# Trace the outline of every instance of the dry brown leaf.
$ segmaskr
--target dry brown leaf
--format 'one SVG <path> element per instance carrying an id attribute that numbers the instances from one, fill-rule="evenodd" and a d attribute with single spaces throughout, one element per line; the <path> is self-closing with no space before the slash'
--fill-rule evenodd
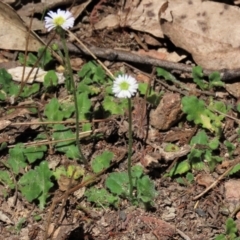
<path id="1" fill-rule="evenodd" d="M 44 82 L 45 74 L 46 76 L 47 72 L 39 68 L 34 68 L 32 71 L 32 67 L 25 67 L 25 77 L 27 77 L 30 72 L 32 72 L 31 73 L 26 83 L 40 82 Z M 21 82 L 22 78 L 22 75 L 24 67 L 22 66 L 18 66 L 18 67 L 7 69 L 8 73 L 11 74 L 12 78 L 12 80 L 19 82 Z M 56 73 L 56 74 L 58 78 L 58 83 L 61 84 L 65 81 L 65 76 L 64 78 L 63 73 Z"/>
<path id="2" fill-rule="evenodd" d="M 168 36 L 175 45 L 184 49 L 191 53 L 196 63 L 207 69 L 219 69 L 226 68 L 230 69 L 239 68 L 240 62 L 240 51 L 238 48 L 240 45 L 240 30 L 239 26 L 240 22 L 240 13 L 239 8 L 216 2 L 196 0 L 192 1 L 170 0 L 169 5 L 165 12 L 160 14 L 162 19 L 168 19 L 161 26 L 164 34 Z"/>
<path id="3" fill-rule="evenodd" d="M 205 186 L 206 188 L 210 186 L 215 180 L 210 174 L 202 173 L 201 173 L 197 175 L 195 181 L 196 179 L 196 182 L 200 185 Z"/>
<path id="4" fill-rule="evenodd" d="M 0 2 L 0 27 L 1 31 L 0 40 L 0 48 L 2 49 L 15 50 L 25 50 L 26 46 L 26 41 L 28 34 L 27 28 L 23 21 L 17 14 L 9 5 L 5 4 L 2 2 Z M 28 50 L 31 51 L 36 51 L 43 45 L 41 41 L 37 38 L 35 34 L 32 32 L 29 39 L 28 46 Z"/>
<path id="5" fill-rule="evenodd" d="M 94 29 L 99 30 L 107 28 L 117 28 L 119 25 L 119 20 L 118 16 L 114 15 L 115 14 L 111 14 L 107 16 L 99 21 L 94 25 Z"/>
<path id="6" fill-rule="evenodd" d="M 160 27 L 159 18 L 159 13 L 160 9 L 162 6 L 166 1 L 167 0 L 142 0 L 139 4 L 139 0 L 127 0 L 125 6 L 124 10 L 119 14 L 120 18 L 120 26 L 123 27 L 127 26 L 128 27 L 132 29 L 140 31 L 149 33 L 157 37 L 163 37 L 163 34 Z"/>
<path id="7" fill-rule="evenodd" d="M 231 203 L 238 203 L 239 205 L 240 199 L 240 183 L 239 179 L 235 180 L 236 179 L 232 179 L 230 180 L 226 182 L 225 181 L 224 187 L 225 185 L 225 198 L 226 202 Z"/>
<path id="8" fill-rule="evenodd" d="M 7 120 L 0 120 L 0 130 L 4 129 L 11 124 L 11 121 Z"/>
<path id="9" fill-rule="evenodd" d="M 185 55 L 180 56 L 175 52 L 169 53 L 166 48 L 161 48 L 156 51 L 157 50 L 152 50 L 146 51 L 142 49 L 140 49 L 137 53 L 141 54 L 139 55 L 144 55 L 155 58 L 155 59 L 168 60 L 166 61 L 178 62 L 185 58 L 187 56 Z"/>

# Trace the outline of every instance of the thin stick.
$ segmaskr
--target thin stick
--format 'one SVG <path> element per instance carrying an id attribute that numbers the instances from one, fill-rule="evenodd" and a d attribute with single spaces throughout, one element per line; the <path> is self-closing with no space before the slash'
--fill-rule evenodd
<path id="1" fill-rule="evenodd" d="M 108 68 L 96 57 L 86 45 L 71 32 L 72 31 L 66 30 L 69 34 L 72 37 L 88 52 L 93 58 L 93 59 L 97 61 L 97 63 L 99 63 L 104 69 L 111 78 L 114 78 L 114 76 Z"/>
<path id="2" fill-rule="evenodd" d="M 236 165 L 237 164 L 240 162 L 240 160 L 238 159 L 232 163 L 235 165 L 233 165 L 228 169 L 214 182 L 201 193 L 193 198 L 193 200 L 197 200 L 205 194 L 210 190 L 216 186 L 220 180 L 222 180 Z"/>

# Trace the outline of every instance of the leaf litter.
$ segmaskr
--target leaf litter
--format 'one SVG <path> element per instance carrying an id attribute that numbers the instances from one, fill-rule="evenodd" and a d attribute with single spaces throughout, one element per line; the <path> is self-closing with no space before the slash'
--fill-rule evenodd
<path id="1" fill-rule="evenodd" d="M 132 157 L 134 185 L 138 200 L 133 207 L 126 199 L 128 188 L 126 169 L 126 161 L 128 118 L 125 110 L 126 102 L 116 103 L 104 83 L 111 83 L 102 69 L 83 54 L 77 54 L 73 51 L 70 58 L 79 59 L 78 74 L 81 80 L 78 86 L 80 118 L 84 123 L 83 128 L 87 131 L 83 139 L 83 150 L 91 163 L 92 171 L 87 174 L 82 171 L 85 167 L 73 160 L 78 158 L 72 115 L 74 111 L 72 100 L 64 90 L 63 82 L 56 83 L 52 74 L 48 79 L 41 79 L 41 84 L 31 76 L 32 85 L 25 83 L 20 100 L 14 102 L 21 85 L 14 83 L 5 70 L 1 70 L 0 80 L 1 86 L 0 96 L 1 104 L 1 129 L 0 148 L 1 152 L 0 183 L 2 208 L 0 220 L 4 227 L 2 234 L 5 239 L 48 239 L 52 233 L 52 239 L 215 239 L 219 234 L 236 240 L 239 229 L 239 205 L 240 199 L 237 193 L 239 164 L 238 97 L 234 91 L 238 86 L 231 83 L 226 84 L 215 74 L 205 78 L 201 68 L 193 68 L 192 72 L 156 70 L 150 66 L 116 61 L 116 56 L 104 62 L 112 72 L 124 71 L 139 77 L 140 93 L 134 102 L 134 153 Z M 238 69 L 238 8 L 228 3 L 221 3 L 210 1 L 156 1 L 106 1 L 77 3 L 72 10 L 79 19 L 74 33 L 83 37 L 86 42 L 103 50 L 116 48 L 138 52 L 152 50 L 164 49 L 168 57 L 175 51 L 180 57 L 184 54 L 187 58 L 175 57 L 170 61 L 179 62 L 192 66 L 199 65 L 204 69 Z M 6 50 L 25 50 L 26 44 L 27 27 L 12 8 L 1 2 L 1 11 L 7 10 L 2 16 L 8 19 L 5 36 L 14 36 L 11 40 L 2 39 L 0 47 L 4 51 L 0 58 L 5 61 L 16 61 L 9 58 Z M 44 30 L 40 28 L 37 35 L 31 32 L 28 51 L 38 52 L 41 43 L 46 42 Z M 17 10 L 21 18 L 29 16 L 29 4 L 23 5 Z M 108 112 L 112 113 L 111 120 L 96 122 L 94 131 L 86 121 L 109 117 Z M 55 1 L 50 7 L 58 6 L 71 7 L 67 2 Z M 36 13 L 44 12 L 43 5 L 36 3 Z M 145 33 L 152 37 L 151 43 L 155 40 L 156 45 L 147 43 Z M 206 190 L 208 191 L 196 201 L 197 197 Z M 48 70 L 46 61 L 41 67 Z M 152 201 L 152 206 L 142 206 Z M 53 158 L 57 159 L 53 169 Z M 157 58 L 155 54 L 150 54 L 152 58 Z M 227 180 L 225 176 L 236 179 Z M 17 32 L 16 25 L 22 30 Z M 107 112 L 100 112 L 101 107 Z M 36 14 L 34 19 L 40 21 Z M 43 124 L 43 119 L 48 122 Z"/>

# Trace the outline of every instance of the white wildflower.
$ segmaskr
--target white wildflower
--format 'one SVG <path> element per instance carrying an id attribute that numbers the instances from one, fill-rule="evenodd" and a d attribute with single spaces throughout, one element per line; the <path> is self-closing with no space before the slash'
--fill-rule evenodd
<path id="1" fill-rule="evenodd" d="M 113 83 L 113 85 L 112 90 L 115 96 L 115 97 L 122 98 L 130 98 L 136 93 L 138 88 L 138 84 L 135 78 L 132 77 L 128 75 L 118 75 L 120 76 L 116 77 Z"/>
<path id="2" fill-rule="evenodd" d="M 74 19 L 75 20 L 71 12 L 58 9 L 57 12 L 50 11 L 47 15 L 44 20 L 45 20 L 45 26 L 48 31 L 50 31 L 55 28 L 60 27 L 65 30 L 70 28 L 73 27 L 74 23 Z"/>

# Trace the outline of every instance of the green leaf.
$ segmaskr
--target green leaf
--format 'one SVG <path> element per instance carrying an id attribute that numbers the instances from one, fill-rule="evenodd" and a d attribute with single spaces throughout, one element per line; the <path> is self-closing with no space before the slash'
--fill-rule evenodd
<path id="1" fill-rule="evenodd" d="M 148 87 L 148 84 L 146 83 L 139 83 L 138 88 L 139 91 L 141 95 L 145 95 Z"/>
<path id="2" fill-rule="evenodd" d="M 70 145 L 67 150 L 66 152 L 66 156 L 71 159 L 78 159 L 80 157 L 78 149 L 76 145 Z M 65 152 L 65 149 L 64 150 Z"/>
<path id="3" fill-rule="evenodd" d="M 66 176 L 70 178 L 72 177 L 72 174 L 73 176 L 74 177 L 72 178 L 76 180 L 83 176 L 84 176 L 85 170 L 84 168 L 78 165 L 69 165 L 67 168 Z M 73 172 L 75 174 L 73 175 Z"/>
<path id="4" fill-rule="evenodd" d="M 96 68 L 93 69 L 93 73 L 94 73 L 93 77 L 93 81 L 97 83 L 102 84 L 105 82 L 105 78 L 106 76 L 105 72 L 102 67 L 98 64 L 97 64 Z"/>
<path id="5" fill-rule="evenodd" d="M 113 172 L 115 173 L 110 173 L 108 177 L 107 178 L 105 183 L 107 188 L 113 193 L 118 195 L 122 195 L 125 196 L 129 195 L 129 181 L 128 176 L 126 172 Z"/>
<path id="6" fill-rule="evenodd" d="M 11 168 L 14 173 L 17 174 L 27 166 L 26 160 L 24 155 L 23 152 L 24 148 L 22 144 L 18 144 L 13 148 L 9 150 L 9 157 L 7 161 L 7 165 Z"/>
<path id="7" fill-rule="evenodd" d="M 25 98 L 30 96 L 38 92 L 39 92 L 40 86 L 40 84 L 39 83 L 35 83 L 31 85 L 25 85 L 22 92 L 21 92 L 20 96 Z"/>
<path id="8" fill-rule="evenodd" d="M 6 93 L 8 90 L 9 86 L 12 81 L 12 76 L 4 69 L 0 69 L 0 81 L 1 89 L 3 89 Z"/>
<path id="9" fill-rule="evenodd" d="M 19 90 L 19 85 L 13 82 L 12 80 L 12 76 L 4 69 L 0 69 L 0 84 L 1 88 L 0 93 L 0 100 L 5 100 L 7 96 L 16 96 Z"/>
<path id="10" fill-rule="evenodd" d="M 210 74 L 209 77 L 210 87 L 216 87 L 214 86 L 219 87 L 224 87 L 225 85 L 225 83 L 221 81 L 221 77 L 219 72 L 214 72 Z"/>
<path id="11" fill-rule="evenodd" d="M 67 172 L 64 166 L 60 166 L 56 168 L 54 172 L 53 170 L 53 175 L 57 180 L 60 179 L 61 175 L 67 176 Z"/>
<path id="12" fill-rule="evenodd" d="M 156 192 L 155 187 L 153 181 L 150 180 L 149 176 L 143 176 L 143 177 L 137 180 L 137 188 L 138 198 L 142 200 L 141 201 L 145 203 L 149 203 L 152 204 L 154 199 L 157 195 L 157 190 Z"/>
<path id="13" fill-rule="evenodd" d="M 203 90 L 204 90 L 208 88 L 208 84 L 204 82 L 203 75 L 204 77 L 203 72 L 203 71 L 201 67 L 200 66 L 196 66 L 194 67 L 193 67 L 192 71 L 193 81 Z"/>
<path id="14" fill-rule="evenodd" d="M 214 138 L 210 141 L 209 142 L 208 146 L 212 149 L 210 150 L 214 150 L 218 149 L 219 145 L 219 139 L 220 138 L 216 137 Z"/>
<path id="15" fill-rule="evenodd" d="M 86 124 L 82 124 L 82 132 L 85 132 L 90 131 L 92 126 L 91 123 L 84 123 Z"/>
<path id="16" fill-rule="evenodd" d="M 181 185 L 187 185 L 186 180 L 184 178 L 180 177 L 176 179 L 176 182 L 180 184 Z"/>
<path id="17" fill-rule="evenodd" d="M 226 221 L 226 234 L 229 235 L 237 233 L 238 229 L 237 229 L 235 221 L 231 218 L 228 218 Z"/>
<path id="18" fill-rule="evenodd" d="M 170 170 L 169 175 L 169 176 L 173 177 L 172 176 L 180 174 L 183 174 L 187 172 L 191 169 L 188 161 L 186 160 L 184 161 L 183 161 L 179 163 L 178 163 Z"/>
<path id="19" fill-rule="evenodd" d="M 75 108 L 73 103 L 67 102 L 63 102 L 65 103 L 61 103 L 61 107 L 62 113 L 65 119 L 66 119 L 70 118 L 75 111 Z"/>
<path id="20" fill-rule="evenodd" d="M 23 150 L 24 154 L 26 157 L 29 163 L 32 163 L 39 159 L 42 159 L 44 155 L 44 154 L 47 150 L 47 147 L 44 145 L 40 145 L 42 146 L 34 146 L 28 147 Z"/>
<path id="21" fill-rule="evenodd" d="M 78 73 L 78 75 L 80 78 L 84 78 L 81 80 L 83 81 L 87 79 L 90 80 L 91 78 L 91 82 L 95 82 L 99 84 L 103 84 L 106 83 L 106 76 L 105 72 L 101 66 L 92 61 L 88 61 L 90 62 L 86 63 Z"/>
<path id="22" fill-rule="evenodd" d="M 240 103 L 238 103 L 237 106 L 237 110 L 240 114 Z"/>
<path id="23" fill-rule="evenodd" d="M 92 161 L 91 166 L 94 172 L 96 173 L 100 172 L 104 169 L 108 168 L 110 165 L 110 163 L 113 157 L 113 153 L 111 152 L 105 151 L 100 155 L 98 156 Z"/>
<path id="24" fill-rule="evenodd" d="M 179 151 L 179 148 L 176 144 L 168 143 L 167 144 L 164 148 L 164 151 L 169 152 L 175 152 Z"/>
<path id="25" fill-rule="evenodd" d="M 189 183 L 192 183 L 194 180 L 194 175 L 192 173 L 188 172 L 186 175 L 186 178 Z"/>
<path id="26" fill-rule="evenodd" d="M 187 114 L 187 120 L 190 121 L 194 121 L 195 124 L 202 124 L 203 127 L 208 129 L 211 131 L 216 131 L 218 130 L 217 127 L 212 124 L 211 121 L 216 119 L 212 119 L 213 117 L 213 115 L 207 107 L 206 109 L 205 103 L 201 100 L 194 96 L 186 96 L 182 98 L 183 111 Z"/>
<path id="27" fill-rule="evenodd" d="M 206 132 L 203 130 L 200 131 L 191 139 L 190 144 L 192 146 L 196 144 L 205 145 L 209 144 L 208 143 L 208 138 Z"/>
<path id="28" fill-rule="evenodd" d="M 190 153 L 189 152 L 187 159 L 188 157 L 188 160 L 192 167 L 193 168 L 197 170 L 202 170 L 204 167 L 204 162 L 203 164 L 204 156 L 205 151 L 197 149 L 192 149 Z"/>
<path id="29" fill-rule="evenodd" d="M 240 165 L 238 162 L 238 165 L 237 163 L 229 173 L 228 176 L 229 174 L 229 176 L 234 174 L 240 171 Z"/>
<path id="30" fill-rule="evenodd" d="M 43 84 L 45 88 L 48 88 L 53 86 L 57 86 L 58 84 L 58 78 L 55 71 L 53 70 L 49 70 L 51 71 L 48 71 L 44 77 L 44 81 Z"/>
<path id="31" fill-rule="evenodd" d="M 235 145 L 230 142 L 226 140 L 225 142 L 224 140 L 224 145 L 227 147 L 228 153 L 230 157 L 231 158 L 232 158 L 233 152 L 234 152 L 236 148 Z"/>
<path id="32" fill-rule="evenodd" d="M 32 66 L 37 62 L 37 58 L 33 53 L 29 53 L 27 57 L 26 64 L 26 66 Z M 23 65 L 25 65 L 25 55 L 23 53 L 19 53 L 18 57 L 18 61 Z"/>
<path id="33" fill-rule="evenodd" d="M 132 172 L 132 178 L 140 179 L 139 178 L 143 175 L 143 169 L 140 165 L 136 165 L 131 168 Z"/>
<path id="34" fill-rule="evenodd" d="M 211 172 L 213 172 L 213 170 L 214 170 L 217 163 L 222 162 L 222 158 L 218 156 L 214 156 L 212 155 L 212 151 L 208 150 L 206 150 L 205 155 L 205 160 L 207 160 L 209 167 Z"/>
<path id="35" fill-rule="evenodd" d="M 19 188 L 22 193 L 26 199 L 30 202 L 35 199 L 39 199 L 39 205 L 40 209 L 43 209 L 46 203 L 46 199 L 47 199 L 49 194 L 48 192 L 53 185 L 53 184 L 50 180 L 53 174 L 52 173 L 49 169 L 48 164 L 45 160 L 44 162 L 41 162 L 39 166 L 35 167 L 35 169 L 31 170 L 21 177 L 18 183 L 19 184 Z"/>
<path id="36" fill-rule="evenodd" d="M 77 100 L 79 112 L 79 119 L 81 120 L 85 120 L 87 119 L 87 115 L 85 114 L 89 113 L 91 106 L 91 102 L 88 96 L 88 94 L 83 92 L 84 93 L 82 93 L 77 96 L 78 100 Z"/>
<path id="37" fill-rule="evenodd" d="M 102 102 L 105 111 L 109 111 L 111 114 L 122 115 L 124 114 L 124 112 L 127 108 L 127 101 L 126 99 L 122 99 L 121 101 L 111 96 L 106 96 L 103 101 L 103 104 Z"/>
<path id="38" fill-rule="evenodd" d="M 15 185 L 8 172 L 6 171 L 1 171 L 0 169 L 0 182 L 7 186 L 11 189 L 14 189 L 15 187 Z"/>
<path id="39" fill-rule="evenodd" d="M 55 131 L 53 134 L 53 136 L 55 140 L 62 140 L 70 138 L 74 138 L 75 139 L 76 135 L 70 130 L 65 127 L 65 126 L 61 124 L 58 124 L 53 127 Z M 74 144 L 75 142 L 75 140 L 66 140 L 67 141 L 57 143 L 56 146 L 57 150 L 61 152 L 68 152 L 70 146 Z"/>
<path id="40" fill-rule="evenodd" d="M 213 239 L 215 240 L 227 240 L 225 236 L 226 235 L 221 234 L 219 235 L 218 236 Z"/>
<path id="41" fill-rule="evenodd" d="M 164 69 L 158 67 L 156 70 L 158 78 L 159 77 L 164 77 L 165 80 L 168 80 L 174 82 L 176 79 L 172 74 Z"/>
<path id="42" fill-rule="evenodd" d="M 78 71 L 78 75 L 80 78 L 87 77 L 85 76 L 91 77 L 92 72 L 91 69 L 95 68 L 95 64 L 91 61 L 90 61 L 85 64 L 83 66 L 79 72 Z"/>
<path id="43" fill-rule="evenodd" d="M 38 58 L 41 57 L 40 61 L 40 65 L 43 69 L 51 60 L 52 62 L 52 59 L 50 51 L 47 49 L 45 48 L 47 47 L 41 47 L 40 49 L 39 47 L 38 54 Z"/>
<path id="44" fill-rule="evenodd" d="M 113 205 L 113 206 L 117 207 L 117 206 L 119 202 L 119 198 L 118 197 L 111 194 L 105 189 L 97 189 L 96 187 L 92 187 L 92 188 L 86 190 L 86 191 L 84 194 L 89 202 L 94 202 L 98 207 L 107 206 Z"/>
<path id="45" fill-rule="evenodd" d="M 47 117 L 49 121 L 62 121 L 63 119 L 63 114 L 60 110 L 60 105 L 57 98 L 52 98 L 50 101 L 45 107 L 44 113 Z"/>

